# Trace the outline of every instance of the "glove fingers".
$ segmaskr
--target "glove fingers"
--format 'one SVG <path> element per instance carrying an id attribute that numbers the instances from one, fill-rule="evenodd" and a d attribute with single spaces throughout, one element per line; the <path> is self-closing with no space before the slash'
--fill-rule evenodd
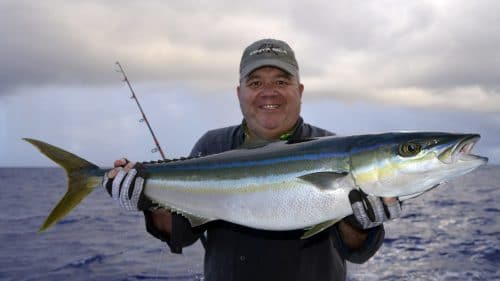
<path id="1" fill-rule="evenodd" d="M 120 200 L 120 191 L 122 184 L 122 182 L 125 177 L 127 173 L 123 168 L 119 168 L 119 170 L 112 182 L 112 186 L 111 195 L 113 199 L 117 201 Z"/>
<path id="2" fill-rule="evenodd" d="M 137 177 L 134 183 L 134 187 L 133 192 L 131 195 L 131 201 L 134 202 L 139 202 L 139 199 L 141 195 L 144 183 L 144 179 L 141 177 Z M 138 207 L 137 205 L 136 208 Z"/>
<path id="3" fill-rule="evenodd" d="M 387 217 L 390 219 L 393 219 L 398 218 L 401 216 L 402 212 L 401 203 L 398 201 L 396 201 L 396 202 L 388 204 L 384 204 L 387 213 Z"/>
<path id="4" fill-rule="evenodd" d="M 134 169 L 130 169 L 132 170 L 129 170 L 124 179 L 122 184 L 121 185 L 123 190 L 120 190 L 120 198 L 119 202 L 121 206 L 125 209 L 130 210 L 137 207 L 132 205 L 130 201 L 131 196 L 129 195 L 133 190 L 132 186 L 132 182 L 135 178 L 137 171 Z"/>
<path id="5" fill-rule="evenodd" d="M 113 178 L 109 178 L 108 172 L 104 175 L 102 183 L 106 190 L 122 209 L 132 211 L 145 210 L 151 208 L 156 208 L 158 204 L 155 204 L 143 194 L 143 190 L 147 173 L 144 168 L 140 163 L 134 164 L 129 162 L 123 167 L 115 167 L 113 171 L 117 175 Z M 122 159 L 118 164 L 129 161 Z"/>
<path id="6" fill-rule="evenodd" d="M 380 221 L 380 211 L 379 213 L 380 203 L 373 199 L 376 199 L 376 197 L 368 196 L 361 191 L 357 190 L 352 190 L 349 194 L 349 198 L 351 205 L 356 206 L 356 209 L 361 213 L 366 213 L 367 217 L 368 217 L 369 221 L 374 222 Z"/>
<path id="7" fill-rule="evenodd" d="M 353 214 L 356 219 L 361 227 L 361 228 L 365 229 L 370 228 L 377 225 L 373 223 L 374 217 L 373 211 L 370 211 L 372 208 L 364 204 L 369 204 L 368 200 L 364 200 L 365 198 L 360 191 L 356 190 L 352 190 L 349 194 L 349 198 L 353 212 Z M 370 212 L 372 217 L 370 219 Z"/>
<path id="8" fill-rule="evenodd" d="M 372 228 L 379 225 L 388 220 L 400 217 L 402 212 L 401 206 L 400 202 L 396 200 L 391 203 L 386 203 L 379 197 L 366 195 L 360 190 L 351 190 L 349 194 L 349 198 L 353 212 L 353 216 L 357 222 L 352 223 L 355 225 L 360 225 L 364 229 Z"/>
<path id="9" fill-rule="evenodd" d="M 363 198 L 361 192 L 355 189 L 354 189 L 350 191 L 348 196 L 350 201 L 351 205 L 358 202 L 363 202 Z"/>
<path id="10" fill-rule="evenodd" d="M 382 223 L 388 219 L 388 217 L 385 212 L 384 207 L 384 205 L 381 199 L 377 197 L 373 196 L 368 196 L 367 198 L 368 200 L 367 205 L 369 205 L 368 209 L 373 215 L 373 216 L 369 218 L 375 223 Z"/>

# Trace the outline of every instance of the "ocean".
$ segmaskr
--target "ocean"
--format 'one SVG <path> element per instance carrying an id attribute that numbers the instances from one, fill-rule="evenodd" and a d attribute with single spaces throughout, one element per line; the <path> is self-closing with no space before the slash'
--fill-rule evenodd
<path id="1" fill-rule="evenodd" d="M 45 233 L 37 234 L 37 230 L 53 206 L 66 190 L 66 178 L 61 168 L 0 168 L 0 280 L 203 280 L 203 249 L 200 243 L 184 249 L 184 255 L 171 254 L 164 243 L 150 236 L 145 230 L 143 216 L 138 213 L 121 211 L 102 189 L 97 189 L 67 217 Z M 500 166 L 488 165 L 439 187 L 417 198 L 405 202 L 403 206 L 404 214 L 402 218 L 385 224 L 386 238 L 383 246 L 372 259 L 361 265 L 348 264 L 348 280 L 500 280 Z"/>

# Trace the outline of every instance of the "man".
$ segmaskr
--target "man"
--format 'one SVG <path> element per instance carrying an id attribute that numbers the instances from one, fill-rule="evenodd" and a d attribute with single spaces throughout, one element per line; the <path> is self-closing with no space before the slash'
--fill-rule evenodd
<path id="1" fill-rule="evenodd" d="M 147 230 L 156 237 L 166 242 L 173 253 L 182 253 L 182 247 L 190 245 L 201 237 L 206 249 L 204 271 L 206 281 L 242 280 L 345 280 L 346 276 L 345 260 L 357 263 L 365 262 L 376 252 L 382 243 L 384 235 L 382 222 L 400 216 L 400 204 L 396 199 L 368 197 L 358 191 L 354 191 L 349 194 L 354 214 L 308 239 L 300 239 L 304 230 L 284 231 L 267 231 L 248 228 L 222 221 L 218 221 L 193 229 L 185 218 L 162 209 L 150 208 L 151 204 L 143 195 L 135 201 L 124 195 L 143 190 L 143 182 L 141 167 L 122 159 L 115 161 L 115 168 L 108 173 L 104 183 L 109 193 L 124 206 L 138 206 L 138 210 L 144 211 Z M 286 42 L 270 39 L 264 39 L 253 43 L 244 50 L 240 65 L 240 82 L 237 88 L 237 94 L 244 119 L 240 125 L 210 131 L 200 138 L 191 152 L 191 156 L 201 156 L 235 149 L 241 146 L 262 145 L 273 141 L 286 140 L 298 141 L 305 138 L 327 136 L 333 133 L 304 123 L 300 115 L 301 99 L 304 87 L 300 82 L 299 68 L 293 51 Z"/>

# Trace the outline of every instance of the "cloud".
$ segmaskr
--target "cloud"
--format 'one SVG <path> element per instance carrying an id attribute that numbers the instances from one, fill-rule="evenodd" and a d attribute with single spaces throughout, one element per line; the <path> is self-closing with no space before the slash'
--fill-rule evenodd
<path id="1" fill-rule="evenodd" d="M 419 107 L 432 106 L 464 110 L 500 112 L 500 82 L 497 78 L 500 68 L 500 35 L 497 31 L 500 21 L 496 13 L 500 6 L 497 1 L 430 1 L 406 2 L 391 0 L 373 2 L 361 1 L 310 1 L 306 3 L 283 1 L 257 1 L 252 3 L 231 1 L 120 1 L 116 2 L 88 1 L 10 1 L 0 4 L 0 31 L 5 39 L 0 42 L 0 59 L 7 67 L 0 68 L 0 97 L 16 93 L 16 88 L 46 86 L 102 86 L 119 83 L 120 76 L 113 69 L 115 60 L 120 60 L 134 83 L 155 82 L 180 84 L 194 89 L 201 95 L 210 95 L 233 88 L 237 80 L 237 71 L 242 49 L 254 40 L 265 37 L 276 37 L 288 41 L 296 51 L 307 93 L 312 96 L 326 96 L 349 100 L 362 100 Z"/>
<path id="2" fill-rule="evenodd" d="M 409 106 L 432 106 L 465 110 L 500 112 L 500 89 L 497 74 L 500 70 L 500 35 L 494 29 L 500 22 L 492 8 L 496 3 L 462 1 L 446 2 L 405 2 L 383 1 L 384 5 L 379 2 L 360 6 L 340 1 L 335 7 L 338 13 L 333 15 L 319 5 L 311 7 L 315 10 L 314 17 L 310 23 L 299 25 L 303 32 L 311 37 L 311 42 L 320 46 L 319 52 L 304 52 L 307 56 L 303 61 L 309 64 L 321 61 L 321 67 L 313 67 L 316 71 L 303 74 L 308 91 L 318 96 L 329 95 L 344 99 L 355 100 L 367 99 L 379 102 Z M 305 69 L 312 68 L 306 65 Z"/>

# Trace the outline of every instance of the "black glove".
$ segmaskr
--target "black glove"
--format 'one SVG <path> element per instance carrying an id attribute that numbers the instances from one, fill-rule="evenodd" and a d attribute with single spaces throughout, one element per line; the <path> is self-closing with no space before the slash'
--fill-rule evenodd
<path id="1" fill-rule="evenodd" d="M 145 196 L 143 192 L 144 184 L 144 179 L 146 178 L 146 174 L 142 165 L 138 163 L 133 166 L 127 173 L 122 167 L 113 179 L 109 179 L 107 173 L 104 176 L 102 184 L 109 194 L 117 203 L 123 209 L 131 211 L 142 211 L 150 209 L 156 206 L 152 201 Z"/>
<path id="2" fill-rule="evenodd" d="M 363 229 L 369 229 L 378 226 L 387 221 L 400 217 L 402 212 L 401 203 L 397 199 L 394 203 L 388 204 L 384 203 L 380 197 L 366 195 L 366 194 L 359 190 L 352 190 L 349 194 L 349 198 L 353 212 L 353 215 L 346 217 L 345 221 L 354 226 Z"/>

